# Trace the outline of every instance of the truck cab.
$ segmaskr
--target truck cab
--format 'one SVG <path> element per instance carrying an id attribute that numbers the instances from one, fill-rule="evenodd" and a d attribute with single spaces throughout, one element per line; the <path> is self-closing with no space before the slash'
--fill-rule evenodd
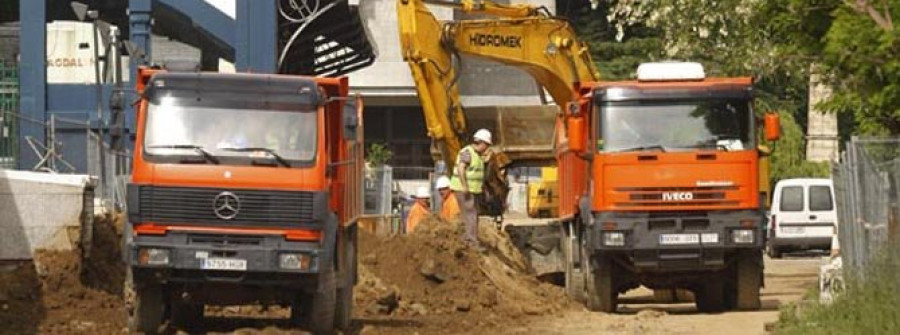
<path id="1" fill-rule="evenodd" d="M 138 129 L 133 160 L 133 176 L 128 188 L 128 221 L 123 249 L 129 276 L 126 286 L 131 294 L 130 329 L 154 334 L 167 319 L 186 328 L 201 323 L 205 305 L 257 304 L 290 306 L 291 321 L 318 334 L 348 326 L 353 284 L 356 280 L 355 221 L 361 207 L 362 139 L 360 102 L 348 97 L 347 78 L 329 79 L 256 74 L 180 73 L 144 68 L 139 73 Z"/>
<path id="2" fill-rule="evenodd" d="M 587 88 L 583 106 L 588 106 L 581 116 L 590 125 L 569 127 L 569 132 L 584 127 L 587 140 L 584 189 L 569 185 L 568 194 L 580 194 L 574 233 L 570 233 L 581 247 L 571 259 L 580 262 L 589 308 L 615 312 L 618 294 L 641 285 L 654 289 L 685 289 L 695 292 L 699 311 L 714 311 L 735 307 L 749 309 L 759 309 L 759 290 L 762 283 L 762 251 L 764 244 L 764 195 L 760 189 L 759 160 L 757 125 L 751 78 L 707 78 L 701 65 L 696 63 L 650 63 L 640 66 L 637 81 L 594 83 Z"/>

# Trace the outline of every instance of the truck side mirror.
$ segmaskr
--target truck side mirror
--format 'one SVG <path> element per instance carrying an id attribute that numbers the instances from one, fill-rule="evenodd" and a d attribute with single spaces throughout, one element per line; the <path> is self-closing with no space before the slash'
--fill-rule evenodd
<path id="1" fill-rule="evenodd" d="M 357 99 L 345 101 L 342 112 L 343 124 L 343 139 L 349 141 L 358 141 L 358 132 L 362 105 L 361 100 Z"/>
<path id="2" fill-rule="evenodd" d="M 767 112 L 764 118 L 765 135 L 766 141 L 776 141 L 780 139 L 781 133 L 780 117 L 777 113 L 773 112 Z"/>
<path id="3" fill-rule="evenodd" d="M 566 119 L 567 125 L 568 148 L 570 152 L 579 153 L 584 153 L 586 149 L 585 136 L 585 124 L 584 117 L 576 116 L 571 116 Z"/>

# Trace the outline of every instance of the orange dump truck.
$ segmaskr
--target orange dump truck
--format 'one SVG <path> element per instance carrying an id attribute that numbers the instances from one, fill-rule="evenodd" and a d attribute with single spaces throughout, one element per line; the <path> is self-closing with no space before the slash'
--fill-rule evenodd
<path id="1" fill-rule="evenodd" d="M 202 321 L 205 305 L 233 305 L 254 304 L 290 306 L 291 322 L 319 334 L 349 326 L 353 284 L 356 279 L 356 221 L 362 205 L 362 108 L 360 100 L 348 96 L 348 79 L 255 74 L 183 73 L 144 68 L 139 71 L 138 129 L 134 150 L 132 179 L 127 192 L 128 219 L 123 250 L 128 269 L 127 289 L 131 330 L 153 334 L 167 321 L 188 328 Z"/>
<path id="2" fill-rule="evenodd" d="M 560 211 L 564 237 L 561 244 L 565 258 L 567 289 L 571 295 L 583 298 L 591 310 L 616 311 L 618 294 L 641 285 L 658 290 L 685 289 L 694 292 L 698 310 L 715 311 L 731 308 L 756 309 L 760 307 L 759 291 L 763 281 L 765 190 L 760 189 L 760 180 L 769 177 L 759 173 L 760 140 L 777 140 L 779 133 L 777 114 L 767 114 L 762 122 L 754 113 L 752 78 L 707 78 L 700 63 L 645 63 L 639 68 L 637 81 L 585 83 L 581 86 L 581 101 L 570 106 L 565 117 L 568 150 L 559 156 Z"/>

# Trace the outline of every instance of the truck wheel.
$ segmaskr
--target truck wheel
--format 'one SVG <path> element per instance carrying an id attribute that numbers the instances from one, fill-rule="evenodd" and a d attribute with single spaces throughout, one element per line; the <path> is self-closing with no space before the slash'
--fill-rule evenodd
<path id="1" fill-rule="evenodd" d="M 583 264 L 583 270 L 585 274 L 587 290 L 587 307 L 592 311 L 597 311 L 609 313 L 614 313 L 617 308 L 617 299 L 618 291 L 616 286 L 616 282 L 614 264 L 608 256 L 602 255 L 590 256 Z"/>
<path id="2" fill-rule="evenodd" d="M 173 325 L 174 325 L 185 330 L 192 331 L 198 330 L 202 327 L 204 319 L 204 305 L 202 304 L 177 302 L 172 302 L 170 305 L 170 317 Z"/>
<path id="3" fill-rule="evenodd" d="M 725 307 L 725 285 L 721 279 L 713 278 L 712 281 L 704 283 L 695 293 L 696 295 L 696 307 L 699 312 L 706 313 L 715 313 L 723 311 Z"/>
<path id="4" fill-rule="evenodd" d="M 308 329 L 314 334 L 331 334 L 334 332 L 336 300 L 335 275 L 333 267 L 329 265 L 327 270 L 320 274 L 318 289 L 313 293 L 308 310 Z"/>
<path id="5" fill-rule="evenodd" d="M 564 235 L 560 244 L 564 255 L 565 267 L 565 287 L 568 298 L 581 302 L 585 302 L 585 279 L 583 269 L 579 269 L 575 268 L 575 262 L 574 255 L 577 251 L 570 237 Z"/>
<path id="6" fill-rule="evenodd" d="M 757 310 L 761 308 L 760 293 L 761 282 L 763 273 L 762 259 L 759 253 L 754 253 L 740 258 L 737 263 L 736 290 L 736 308 L 743 310 Z"/>
<path id="7" fill-rule="evenodd" d="M 128 269 L 126 274 L 125 295 L 127 300 L 130 300 L 132 308 L 128 316 L 128 324 L 130 332 L 134 333 L 138 332 L 146 334 L 157 334 L 163 321 L 164 311 L 164 306 L 162 288 L 160 285 L 151 284 L 140 286 L 134 282 L 131 269 Z"/>
<path id="8" fill-rule="evenodd" d="M 350 328 L 352 320 L 352 306 L 354 302 L 353 295 L 357 266 L 356 237 L 355 232 L 350 232 L 350 237 L 344 249 L 346 254 L 345 259 L 346 263 L 340 279 L 343 283 L 343 287 L 337 290 L 337 297 L 334 324 L 336 328 L 345 330 Z"/>

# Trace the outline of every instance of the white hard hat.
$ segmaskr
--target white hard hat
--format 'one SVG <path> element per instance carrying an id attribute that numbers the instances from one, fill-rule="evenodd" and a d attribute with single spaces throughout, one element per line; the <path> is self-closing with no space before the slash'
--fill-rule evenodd
<path id="1" fill-rule="evenodd" d="M 441 176 L 437 179 L 436 183 L 436 187 L 437 189 L 448 188 L 450 187 L 451 183 L 449 178 L 445 176 Z"/>
<path id="2" fill-rule="evenodd" d="M 416 194 L 415 192 L 414 198 L 427 199 L 431 198 L 431 194 L 429 188 L 425 186 L 421 186 L 416 189 Z"/>
<path id="3" fill-rule="evenodd" d="M 475 140 L 479 140 L 484 142 L 488 144 L 492 144 L 492 136 L 490 131 L 486 129 L 483 128 L 476 131 L 473 137 Z"/>

